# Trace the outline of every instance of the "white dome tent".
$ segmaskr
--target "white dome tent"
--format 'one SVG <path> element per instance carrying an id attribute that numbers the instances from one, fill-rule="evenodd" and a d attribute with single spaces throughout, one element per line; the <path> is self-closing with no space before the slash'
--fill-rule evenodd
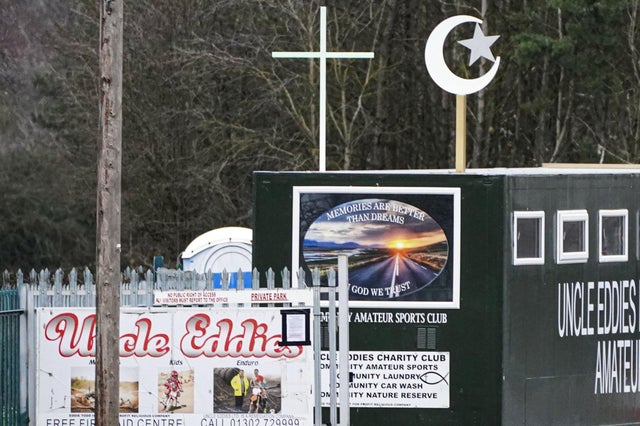
<path id="1" fill-rule="evenodd" d="M 237 283 L 237 273 L 240 269 L 243 273 L 243 282 L 245 287 L 251 287 L 252 253 L 252 230 L 244 227 L 223 227 L 211 230 L 195 238 L 187 247 L 181 255 L 183 270 L 188 271 L 194 271 L 200 273 L 209 272 L 213 273 L 213 287 L 219 289 L 223 270 L 230 274 L 229 288 L 235 288 Z"/>

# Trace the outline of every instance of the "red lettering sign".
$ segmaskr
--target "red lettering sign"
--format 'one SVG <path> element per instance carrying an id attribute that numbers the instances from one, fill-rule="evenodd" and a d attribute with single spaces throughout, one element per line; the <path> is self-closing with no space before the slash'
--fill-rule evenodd
<path id="1" fill-rule="evenodd" d="M 186 323 L 186 334 L 182 337 L 180 348 L 184 355 L 191 358 L 202 356 L 211 357 L 264 357 L 277 358 L 281 357 L 294 358 L 302 354 L 302 346 L 291 347 L 278 345 L 282 338 L 280 334 L 269 334 L 268 325 L 252 319 L 246 319 L 238 324 L 228 318 L 221 319 L 214 324 L 208 314 L 200 313 L 188 319 Z"/>
<path id="2" fill-rule="evenodd" d="M 47 323 L 44 331 L 46 339 L 50 341 L 58 341 L 58 352 L 63 357 L 69 357 L 77 355 L 83 357 L 95 356 L 96 314 L 86 316 L 80 325 L 79 317 L 70 312 L 66 312 L 56 316 Z M 169 336 L 165 334 L 151 334 L 151 321 L 145 317 L 137 320 L 135 324 L 136 332 L 124 334 L 120 338 L 120 356 L 125 357 L 133 356 L 140 357 L 148 356 L 159 357 L 169 352 Z"/>

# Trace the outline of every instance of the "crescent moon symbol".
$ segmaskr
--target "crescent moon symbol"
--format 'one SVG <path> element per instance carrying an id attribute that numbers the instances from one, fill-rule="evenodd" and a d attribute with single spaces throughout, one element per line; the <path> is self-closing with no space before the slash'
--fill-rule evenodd
<path id="1" fill-rule="evenodd" d="M 445 40 L 450 32 L 458 25 L 469 22 L 481 24 L 482 20 L 472 16 L 464 15 L 458 15 L 446 19 L 436 26 L 430 35 L 426 43 L 424 55 L 426 67 L 431 77 L 436 84 L 447 92 L 459 95 L 465 95 L 477 92 L 485 87 L 489 84 L 496 74 L 500 63 L 500 57 L 497 57 L 495 62 L 489 71 L 480 77 L 473 79 L 465 79 L 457 76 L 449 69 L 444 59 L 443 49 Z"/>

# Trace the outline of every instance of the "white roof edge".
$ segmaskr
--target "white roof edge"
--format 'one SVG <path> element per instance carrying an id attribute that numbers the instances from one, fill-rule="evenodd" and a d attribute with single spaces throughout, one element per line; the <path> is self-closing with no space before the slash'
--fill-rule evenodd
<path id="1" fill-rule="evenodd" d="M 215 245 L 227 243 L 252 244 L 252 231 L 250 228 L 229 226 L 231 227 L 223 227 L 211 230 L 200 235 L 193 240 L 187 247 L 182 254 L 182 259 L 190 258 L 208 248 Z"/>
<path id="2" fill-rule="evenodd" d="M 438 169 L 376 170 L 332 170 L 324 172 L 303 171 L 301 172 L 274 172 L 277 173 L 317 173 L 358 174 L 397 174 L 420 175 L 434 175 L 438 174 L 455 175 L 484 175 L 488 176 L 495 175 L 564 175 L 591 174 L 640 174 L 640 164 L 569 164 L 565 163 L 545 164 L 541 167 L 503 168 L 469 168 L 462 172 L 458 172 L 454 169 Z"/>

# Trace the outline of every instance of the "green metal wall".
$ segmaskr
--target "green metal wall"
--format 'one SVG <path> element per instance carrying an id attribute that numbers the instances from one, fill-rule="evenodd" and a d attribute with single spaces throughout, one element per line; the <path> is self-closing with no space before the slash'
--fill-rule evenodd
<path id="1" fill-rule="evenodd" d="M 639 207 L 640 176 L 632 173 L 611 175 L 597 174 L 538 176 L 509 176 L 506 190 L 507 200 L 504 212 L 505 227 L 510 228 L 512 221 L 511 211 L 545 211 L 545 265 L 512 266 L 511 232 L 504 233 L 505 304 L 504 367 L 505 371 L 503 420 L 505 424 L 558 425 L 640 424 L 640 394 L 636 392 L 596 394 L 594 383 L 598 341 L 625 339 L 634 340 L 638 338 L 637 325 L 635 334 L 571 336 L 560 337 L 558 330 L 558 285 L 564 283 L 633 280 L 638 284 L 637 215 Z M 587 263 L 557 264 L 555 260 L 556 240 L 556 216 L 557 210 L 587 209 L 589 216 L 589 259 Z M 629 209 L 629 262 L 598 263 L 598 209 Z"/>
<path id="2" fill-rule="evenodd" d="M 258 270 L 291 268 L 292 236 L 292 186 L 457 187 L 461 189 L 460 309 L 419 310 L 415 309 L 369 309 L 376 312 L 447 312 L 448 323 L 438 325 L 412 324 L 374 324 L 350 323 L 350 350 L 371 351 L 423 351 L 430 350 L 450 352 L 450 407 L 434 409 L 394 408 L 351 408 L 351 424 L 355 426 L 387 424 L 410 425 L 420 424 L 491 425 L 500 424 L 502 389 L 502 288 L 504 219 L 503 221 L 504 187 L 502 177 L 490 176 L 346 173 L 288 173 L 256 172 L 254 176 L 254 224 L 253 261 Z M 435 328 L 435 343 L 428 348 L 419 345 L 419 334 L 426 328 Z M 368 309 L 351 309 L 357 313 Z"/>

